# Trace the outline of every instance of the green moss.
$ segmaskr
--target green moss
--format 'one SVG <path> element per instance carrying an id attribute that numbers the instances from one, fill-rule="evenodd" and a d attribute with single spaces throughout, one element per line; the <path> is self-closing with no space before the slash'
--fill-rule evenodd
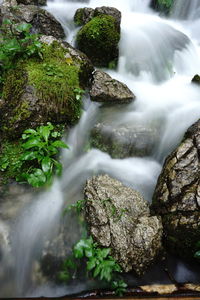
<path id="1" fill-rule="evenodd" d="M 19 159 L 22 153 L 23 153 L 23 149 L 20 142 L 13 143 L 5 142 L 2 147 L 1 149 L 0 156 L 0 177 L 3 178 L 3 183 L 7 183 L 9 179 L 15 179 L 15 177 L 19 175 L 21 171 L 21 167 L 22 163 Z"/>
<path id="2" fill-rule="evenodd" d="M 44 45 L 41 52 L 43 59 L 39 58 L 30 58 L 26 60 L 19 60 L 14 70 L 8 72 L 5 84 L 3 90 L 3 99 L 5 104 L 0 112 L 1 116 L 7 115 L 6 118 L 1 117 L 1 131 L 16 138 L 16 131 L 20 136 L 24 129 L 37 126 L 45 123 L 49 121 L 55 124 L 72 124 L 80 118 L 82 105 L 81 100 L 76 97 L 75 89 L 80 88 L 80 82 L 79 78 L 81 66 L 77 58 L 73 58 L 69 55 L 68 50 L 60 46 L 58 42 L 54 42 L 50 45 Z"/>
<path id="3" fill-rule="evenodd" d="M 94 64 L 101 66 L 108 66 L 110 62 L 117 59 L 118 53 L 118 44 L 120 37 L 116 21 L 112 16 L 102 15 L 101 16 L 95 17 L 85 25 L 82 28 L 78 33 L 77 38 L 78 48 L 82 51 L 87 54 Z"/>
<path id="4" fill-rule="evenodd" d="M 85 9 L 81 8 L 77 10 L 75 15 L 74 17 L 74 21 L 77 26 L 82 26 L 84 24 L 83 20 L 84 14 L 84 10 Z"/>

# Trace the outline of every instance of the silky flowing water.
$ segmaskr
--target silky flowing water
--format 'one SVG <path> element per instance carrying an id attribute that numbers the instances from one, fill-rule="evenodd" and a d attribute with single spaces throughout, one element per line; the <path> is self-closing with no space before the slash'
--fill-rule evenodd
<path id="1" fill-rule="evenodd" d="M 150 0 L 91 0 L 86 2 L 54 0 L 48 2 L 47 9 L 60 21 L 64 28 L 67 36 L 67 41 L 74 45 L 77 29 L 73 22 L 73 16 L 77 8 L 84 7 L 114 6 L 122 12 L 121 37 L 119 46 L 120 52 L 118 67 L 117 71 L 105 70 L 113 77 L 127 84 L 136 96 L 136 100 L 131 104 L 107 108 L 90 101 L 88 97 L 83 98 L 84 108 L 82 116 L 78 124 L 68 134 L 66 141 L 70 148 L 62 152 L 62 159 L 64 168 L 62 177 L 55 181 L 51 189 L 34 196 L 33 200 L 25 206 L 10 224 L 12 235 L 10 247 L 4 251 L 0 274 L 0 297 L 50 296 L 55 297 L 88 290 L 96 286 L 94 282 L 86 279 L 78 279 L 72 284 L 57 285 L 53 282 L 45 281 L 38 270 L 38 262 L 42 254 L 45 242 L 56 237 L 63 219 L 62 211 L 65 206 L 83 198 L 83 190 L 86 180 L 93 175 L 106 173 L 118 179 L 128 186 L 137 190 L 150 202 L 164 159 L 179 143 L 186 129 L 200 117 L 200 88 L 191 82 L 192 77 L 200 71 L 200 35 L 199 31 L 200 17 L 200 5 L 198 0 L 176 0 L 170 19 L 162 18 L 150 8 Z M 123 159 L 112 159 L 108 154 L 96 149 L 87 148 L 91 130 L 98 121 L 108 122 L 113 129 L 122 126 L 148 128 L 156 131 L 158 136 L 152 156 L 143 158 L 135 157 Z M 169 262 L 170 271 L 177 282 L 199 282 L 199 268 L 170 257 Z M 131 284 L 171 283 L 164 270 L 159 264 L 151 268 L 143 278 L 138 279 L 132 274 L 128 275 L 127 280 Z M 69 247 L 77 240 L 75 221 L 67 218 L 64 223 L 70 234 Z"/>

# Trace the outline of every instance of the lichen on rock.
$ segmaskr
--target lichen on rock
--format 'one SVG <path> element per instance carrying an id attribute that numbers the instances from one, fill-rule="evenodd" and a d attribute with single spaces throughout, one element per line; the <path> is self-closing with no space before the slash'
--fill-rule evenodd
<path id="1" fill-rule="evenodd" d="M 143 274 L 150 264 L 154 261 L 161 249 L 162 230 L 162 226 L 160 218 L 156 216 L 150 216 L 149 205 L 138 192 L 128 187 L 124 186 L 121 182 L 106 175 L 98 175 L 100 176 L 95 176 L 88 180 L 85 188 L 86 210 L 86 218 L 89 228 L 90 233 L 98 244 L 103 247 L 110 247 L 112 252 L 113 257 L 117 260 L 125 272 L 127 272 L 133 269 L 138 275 Z"/>

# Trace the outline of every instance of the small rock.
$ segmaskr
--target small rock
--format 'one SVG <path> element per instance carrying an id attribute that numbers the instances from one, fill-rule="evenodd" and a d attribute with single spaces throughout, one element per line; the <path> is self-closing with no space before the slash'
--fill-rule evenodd
<path id="1" fill-rule="evenodd" d="M 193 83 L 200 84 L 200 77 L 197 73 L 193 78 L 192 81 Z"/>
<path id="2" fill-rule="evenodd" d="M 90 92 L 90 96 L 92 101 L 103 102 L 108 104 L 113 103 L 129 103 L 134 100 L 135 96 L 134 95 L 127 86 L 119 81 L 114 79 L 109 75 L 102 71 L 98 70 L 94 72 L 92 86 Z"/>
<path id="3" fill-rule="evenodd" d="M 86 218 L 89 228 L 91 234 L 97 243 L 103 247 L 110 247 L 112 252 L 113 257 L 117 260 L 125 272 L 127 272 L 133 269 L 138 275 L 143 274 L 148 266 L 154 261 L 161 249 L 162 229 L 161 219 L 155 216 L 150 216 L 149 205 L 138 192 L 125 186 L 117 180 L 112 178 L 107 175 L 101 175 L 99 176 L 95 176 L 88 180 L 85 188 L 86 210 Z"/>

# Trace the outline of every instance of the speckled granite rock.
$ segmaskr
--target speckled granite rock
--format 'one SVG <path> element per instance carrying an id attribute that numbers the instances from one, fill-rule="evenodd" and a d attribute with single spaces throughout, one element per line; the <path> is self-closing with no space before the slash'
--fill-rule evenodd
<path id="1" fill-rule="evenodd" d="M 138 192 L 125 186 L 117 180 L 112 178 L 107 175 L 102 175 L 98 176 L 95 176 L 88 180 L 85 189 L 86 209 L 86 219 L 89 226 L 90 232 L 94 239 L 103 247 L 110 247 L 112 250 L 112 254 L 125 271 L 127 272 L 133 269 L 138 275 L 143 274 L 147 267 L 151 264 L 158 254 L 161 249 L 162 228 L 161 219 L 155 216 L 150 217 L 149 205 Z"/>
<path id="2" fill-rule="evenodd" d="M 127 86 L 119 81 L 114 79 L 109 75 L 102 71 L 98 70 L 94 72 L 93 77 L 92 88 L 91 86 L 90 94 L 91 100 L 99 102 L 110 103 L 130 103 L 135 97 L 134 95 Z"/>

